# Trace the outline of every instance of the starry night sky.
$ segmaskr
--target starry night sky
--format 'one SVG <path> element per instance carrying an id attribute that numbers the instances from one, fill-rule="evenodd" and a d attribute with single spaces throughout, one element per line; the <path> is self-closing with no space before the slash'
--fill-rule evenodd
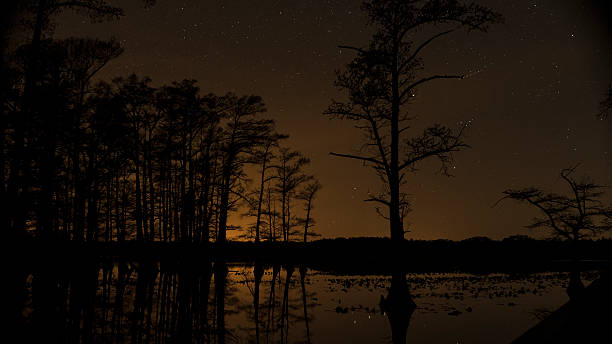
<path id="1" fill-rule="evenodd" d="M 504 15 L 506 23 L 493 26 L 487 34 L 458 32 L 431 46 L 425 54 L 426 70 L 444 73 L 472 73 L 466 80 L 432 83 L 420 89 L 415 104 L 409 109 L 416 115 L 415 134 L 425 125 L 439 123 L 454 127 L 461 121 L 470 120 L 472 124 L 467 141 L 473 147 L 457 155 L 452 179 L 438 175 L 436 163 L 423 164 L 419 172 L 410 176 L 406 191 L 413 196 L 413 212 L 407 216 L 411 231 L 406 238 L 431 239 L 441 238 L 458 239 L 482 235 L 497 239 L 514 234 L 530 234 L 523 227 L 535 213 L 529 207 L 508 201 L 492 207 L 506 188 L 538 185 L 559 192 L 565 191 L 558 175 L 560 169 L 580 163 L 579 173 L 589 175 L 602 184 L 612 185 L 612 118 L 602 122 L 596 116 L 598 105 L 612 80 L 612 18 L 610 2 L 591 0 L 544 0 L 532 1 L 483 0 L 479 1 Z M 353 57 L 350 51 L 337 49 L 340 44 L 359 46 L 367 42 L 371 33 L 357 0 L 159 1 L 152 8 L 144 9 L 141 1 L 113 1 L 126 10 L 126 16 L 116 22 L 93 24 L 75 14 L 64 14 L 57 18 L 56 37 L 76 36 L 117 37 L 125 47 L 124 54 L 109 64 L 99 75 L 103 79 L 135 73 L 152 77 L 156 85 L 186 78 L 196 78 L 203 92 L 253 94 L 262 96 L 280 131 L 292 135 L 286 144 L 300 150 L 313 160 L 309 171 L 317 175 L 324 187 L 318 198 L 314 215 L 318 222 L 316 230 L 326 237 L 349 236 L 389 236 L 388 224 L 376 214 L 372 206 L 363 202 L 368 191 L 379 192 L 380 186 L 374 172 L 356 161 L 328 156 L 329 151 L 355 153 L 360 146 L 361 133 L 348 122 L 327 119 L 322 114 L 333 98 L 342 99 L 343 95 L 333 85 L 335 72 Z"/>

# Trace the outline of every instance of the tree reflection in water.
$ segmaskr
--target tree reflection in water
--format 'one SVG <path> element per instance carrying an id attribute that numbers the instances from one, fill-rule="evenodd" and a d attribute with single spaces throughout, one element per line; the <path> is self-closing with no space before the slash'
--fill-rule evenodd
<path id="1" fill-rule="evenodd" d="M 215 288 L 216 310 L 217 342 L 220 344 L 224 344 L 226 335 L 225 318 L 225 305 L 227 274 L 228 272 L 226 263 L 223 261 L 219 261 L 215 263 Z"/>
<path id="2" fill-rule="evenodd" d="M 296 269 L 292 266 L 273 265 L 270 269 L 257 262 L 252 269 L 238 267 L 236 272 L 223 261 L 202 261 L 197 266 L 183 262 L 160 262 L 150 261 L 128 262 L 86 262 L 73 265 L 50 264 L 25 274 L 21 281 L 26 296 L 15 306 L 18 324 L 13 329 L 24 342 L 106 342 L 161 343 L 168 342 L 223 343 L 249 338 L 250 342 L 261 343 L 288 342 L 302 335 L 297 332 L 306 331 L 302 341 L 311 343 L 310 322 L 312 318 L 308 311 L 318 304 L 308 300 L 316 294 L 307 290 L 307 271 L 305 267 L 299 267 L 299 282 L 294 277 Z M 252 294 L 252 299 L 243 297 L 244 290 L 238 277 L 242 271 L 252 279 L 253 285 L 247 285 Z M 303 321 L 305 326 L 294 327 Z"/>
<path id="3" fill-rule="evenodd" d="M 395 344 L 402 344 L 406 343 L 407 332 L 410 322 L 411 317 L 417 307 L 412 299 L 407 282 L 405 272 L 400 269 L 395 269 L 392 274 L 391 284 L 386 298 L 381 295 L 380 304 L 381 312 L 387 315 L 391 329 L 392 335 L 392 342 Z"/>
<path id="4" fill-rule="evenodd" d="M 300 281 L 302 294 L 302 298 L 304 318 L 306 333 L 306 344 L 310 344 L 310 332 L 309 323 L 310 319 L 309 319 L 307 310 L 309 305 L 307 301 L 307 295 L 306 290 L 305 281 L 307 270 L 303 265 L 300 270 Z M 317 305 L 314 304 L 310 306 Z"/>
<path id="5" fill-rule="evenodd" d="M 264 269 L 260 263 L 256 262 L 253 269 L 254 281 L 254 291 L 253 295 L 254 299 L 253 304 L 254 315 L 255 331 L 256 343 L 259 344 L 260 342 L 260 319 L 259 308 L 260 300 L 259 302 L 260 294 L 260 286 L 262 278 L 264 273 Z"/>
<path id="6" fill-rule="evenodd" d="M 388 336 L 395 343 L 406 343 L 408 327 L 416 307 L 410 292 L 421 298 L 421 311 L 443 331 L 433 331 L 418 325 L 412 329 L 414 340 L 422 342 L 448 340 L 449 330 L 458 328 L 456 335 L 469 338 L 469 328 L 457 324 L 468 324 L 487 312 L 501 318 L 496 329 L 510 340 L 535 323 L 524 319 L 532 299 L 551 292 L 541 303 L 553 309 L 564 302 L 568 273 L 546 273 L 526 276 L 439 274 L 410 277 L 411 285 L 409 289 L 406 274 L 400 270 L 391 270 L 391 277 L 378 275 L 361 276 L 309 271 L 303 266 L 264 265 L 260 263 L 248 265 L 215 261 L 134 261 L 90 260 L 77 261 L 48 261 L 31 265 L 22 272 L 11 272 L 11 281 L 4 284 L 13 292 L 6 299 L 7 311 L 14 314 L 17 323 L 8 329 L 20 342 L 81 343 L 165 343 L 169 342 L 214 343 L 246 342 L 258 344 L 336 340 L 332 336 L 341 335 L 343 339 L 377 341 Z M 463 315 L 448 317 L 462 312 L 447 312 L 448 307 L 468 310 Z M 378 302 L 383 315 L 375 315 Z M 586 281 L 593 280 L 595 275 L 585 275 Z M 384 288 L 388 290 L 382 297 L 379 292 Z M 479 312 L 471 312 L 477 305 Z"/>

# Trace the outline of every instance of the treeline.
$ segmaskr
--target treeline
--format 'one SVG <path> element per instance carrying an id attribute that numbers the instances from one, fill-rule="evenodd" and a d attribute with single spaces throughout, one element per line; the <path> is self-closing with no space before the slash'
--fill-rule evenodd
<path id="1" fill-rule="evenodd" d="M 609 269 L 612 263 L 612 239 L 568 241 L 548 239 L 544 240 L 536 239 L 522 235 L 514 235 L 500 240 L 494 240 L 487 237 L 475 237 L 457 241 L 441 239 L 437 240 L 405 240 L 399 244 L 398 252 L 390 252 L 388 248 L 391 244 L 391 238 L 372 238 L 366 237 L 326 239 L 318 240 L 308 244 L 308 249 L 317 252 L 316 261 L 312 261 L 311 268 L 322 270 L 331 269 L 353 273 L 363 273 L 370 270 L 381 274 L 381 270 L 390 269 L 395 265 L 412 272 L 451 271 L 491 272 L 568 271 L 569 268 L 581 267 L 584 271 L 594 269 Z M 387 264 L 388 260 L 392 260 L 393 264 Z"/>
<path id="2" fill-rule="evenodd" d="M 70 263 L 74 256 L 92 260 L 106 259 L 141 260 L 172 262 L 180 261 L 183 266 L 206 260 L 240 263 L 284 264 L 303 265 L 316 270 L 358 274 L 388 274 L 398 269 L 408 272 L 456 271 L 477 272 L 509 272 L 564 271 L 578 267 L 584 271 L 610 268 L 612 263 L 612 239 L 584 240 L 573 242 L 558 240 L 538 240 L 519 235 L 498 240 L 481 237 L 471 238 L 459 241 L 443 240 L 404 240 L 396 246 L 397 250 L 389 250 L 393 243 L 390 238 L 368 237 L 325 239 L 314 240 L 307 243 L 297 242 L 268 241 L 257 244 L 241 241 L 229 242 L 221 248 L 213 246 L 206 250 L 201 250 L 201 245 L 170 242 L 96 242 L 54 241 L 51 246 L 47 241 L 30 240 L 17 245 L 11 242 L 11 248 L 20 251 L 29 250 L 36 253 L 21 258 L 24 269 L 37 265 L 41 258 L 53 257 L 59 265 Z"/>
<path id="3" fill-rule="evenodd" d="M 36 12 L 32 38 L 3 54 L 1 136 L 0 158 L 2 211 L 1 227 L 17 237 L 29 233 L 39 238 L 57 238 L 80 241 L 124 241 L 128 240 L 203 243 L 215 240 L 220 243 L 227 241 L 227 231 L 241 229 L 240 236 L 247 239 L 276 241 L 305 240 L 313 233 L 311 211 L 320 184 L 303 170 L 310 161 L 303 154 L 281 145 L 287 135 L 277 133 L 274 121 L 264 116 L 266 109 L 263 100 L 256 95 L 216 94 L 201 92 L 195 80 L 183 80 L 155 88 L 150 78 L 133 75 L 100 82 L 96 76 L 103 67 L 123 52 L 118 41 L 83 38 L 53 39 L 45 36 L 38 25 L 40 13 Z M 244 228 L 232 224 L 229 217 L 239 212 L 250 219 Z"/>

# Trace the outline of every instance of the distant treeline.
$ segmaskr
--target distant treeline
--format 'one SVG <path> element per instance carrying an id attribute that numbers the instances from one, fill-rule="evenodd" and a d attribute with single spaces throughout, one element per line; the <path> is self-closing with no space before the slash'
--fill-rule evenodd
<path id="1" fill-rule="evenodd" d="M 1 209 L 0 227 L 17 238 L 28 233 L 40 238 L 85 241 L 123 242 L 128 240 L 199 243 L 213 241 L 226 242 L 228 230 L 241 229 L 227 221 L 232 212 L 240 211 L 252 219 L 239 235 L 246 239 L 277 241 L 306 240 L 313 222 L 310 216 L 314 197 L 321 185 L 302 170 L 310 161 L 300 153 L 280 145 L 287 135 L 277 134 L 273 120 L 263 117 L 266 110 L 262 98 L 252 95 L 240 96 L 230 93 L 224 95 L 202 94 L 195 80 L 185 80 L 154 88 L 149 78 L 133 75 L 116 78 L 109 82 L 95 80 L 96 75 L 107 63 L 121 54 L 122 49 L 118 42 L 84 38 L 51 39 L 34 30 L 33 38 L 3 56 L 2 100 L 0 161 Z"/>
<path id="2" fill-rule="evenodd" d="M 366 273 L 389 273 L 398 267 L 407 271 L 472 271 L 501 272 L 514 271 L 518 272 L 551 270 L 566 271 L 577 264 L 583 269 L 609 269 L 612 264 L 612 239 L 606 239 L 571 242 L 556 240 L 538 240 L 519 235 L 495 241 L 485 237 L 476 237 L 460 241 L 442 240 L 405 240 L 398 244 L 387 238 L 374 238 L 370 237 L 323 239 L 306 243 L 298 242 L 262 242 L 259 246 L 249 242 L 229 242 L 220 249 L 215 244 L 203 250 L 201 244 L 187 243 L 141 242 L 111 243 L 97 242 L 84 243 L 60 241 L 53 245 L 35 240 L 24 243 L 24 248 L 36 253 L 31 258 L 34 265 L 39 259 L 34 256 L 52 257 L 69 261 L 76 255 L 84 259 L 115 259 L 131 261 L 159 260 L 174 264 L 179 263 L 189 265 L 208 260 L 220 260 L 237 263 L 254 263 L 302 265 L 321 270 L 361 274 Z"/>
<path id="3" fill-rule="evenodd" d="M 431 241 L 425 240 L 405 240 L 397 246 L 397 250 L 390 251 L 389 247 L 394 245 L 387 238 L 378 238 L 324 239 L 312 243 L 311 247 L 317 254 L 318 260 L 324 267 L 326 259 L 348 271 L 371 270 L 378 271 L 384 261 L 391 259 L 408 271 L 522 271 L 565 270 L 577 260 L 583 268 L 610 268 L 612 264 L 612 239 L 606 239 L 571 242 L 559 240 L 540 240 L 521 235 L 514 235 L 500 240 L 495 240 L 485 237 L 474 237 L 459 241 L 439 239 Z"/>

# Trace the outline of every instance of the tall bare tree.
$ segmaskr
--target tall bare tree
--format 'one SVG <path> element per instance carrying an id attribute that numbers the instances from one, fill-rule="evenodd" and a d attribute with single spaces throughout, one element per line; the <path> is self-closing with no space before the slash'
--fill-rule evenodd
<path id="1" fill-rule="evenodd" d="M 276 168 L 277 172 L 276 192 L 280 195 L 281 203 L 281 230 L 284 242 L 289 241 L 292 226 L 291 209 L 291 199 L 300 185 L 313 178 L 303 173 L 303 167 L 311 162 L 301 153 L 285 147 L 281 147 Z"/>
<path id="2" fill-rule="evenodd" d="M 266 140 L 260 148 L 253 153 L 253 163 L 260 165 L 260 184 L 257 193 L 257 199 L 254 203 L 256 220 L 255 227 L 255 242 L 260 243 L 260 232 L 262 221 L 263 210 L 262 209 L 264 198 L 265 187 L 275 176 L 266 174 L 270 168 L 274 168 L 271 164 L 273 158 L 275 157 L 273 149 L 278 146 L 279 141 L 288 137 L 289 136 L 274 134 Z"/>
<path id="3" fill-rule="evenodd" d="M 402 215 L 408 208 L 405 194 L 401 190 L 401 185 L 406 182 L 405 171 L 414 171 L 418 163 L 429 158 L 437 158 L 442 165 L 441 171 L 446 173 L 448 166 L 452 164 L 454 153 L 467 146 L 463 139 L 463 130 L 455 131 L 439 125 L 430 126 L 421 134 L 409 138 L 405 136 L 414 117 L 407 108 L 419 87 L 434 80 L 465 78 L 464 74 L 451 75 L 443 74 L 420 75 L 424 64 L 421 54 L 431 43 L 461 29 L 486 31 L 489 24 L 502 21 L 500 15 L 485 7 L 473 3 L 468 5 L 456 0 L 371 0 L 363 3 L 362 7 L 376 31 L 366 47 L 339 46 L 343 49 L 353 51 L 357 55 L 337 77 L 336 85 L 347 92 L 348 100 L 343 102 L 333 101 L 325 113 L 333 118 L 346 119 L 355 122 L 355 127 L 364 132 L 367 140 L 363 146 L 361 154 L 330 153 L 335 156 L 358 160 L 374 169 L 383 182 L 384 190 L 381 195 L 373 196 L 367 200 L 387 207 L 391 238 L 395 241 L 404 239 Z M 419 36 L 426 28 L 440 31 L 421 41 L 417 41 Z"/>
<path id="4" fill-rule="evenodd" d="M 306 216 L 304 220 L 304 243 L 306 243 L 309 235 L 311 236 L 316 235 L 308 230 L 314 225 L 314 220 L 312 219 L 311 212 L 314 207 L 314 200 L 318 192 L 323 186 L 316 180 L 307 185 L 298 195 L 298 198 L 303 200 L 305 203 L 305 208 Z"/>
<path id="5" fill-rule="evenodd" d="M 217 239 L 217 243 L 222 244 L 226 242 L 227 221 L 231 203 L 230 194 L 237 194 L 235 189 L 236 181 L 235 177 L 240 175 L 244 164 L 248 162 L 249 157 L 255 148 L 265 144 L 266 140 L 273 135 L 273 121 L 256 117 L 267 110 L 261 98 L 257 96 L 245 96 L 239 97 L 229 94 L 224 97 L 227 105 L 225 135 L 221 149 L 223 153 L 223 163 L 220 196 L 219 213 L 219 225 Z"/>

